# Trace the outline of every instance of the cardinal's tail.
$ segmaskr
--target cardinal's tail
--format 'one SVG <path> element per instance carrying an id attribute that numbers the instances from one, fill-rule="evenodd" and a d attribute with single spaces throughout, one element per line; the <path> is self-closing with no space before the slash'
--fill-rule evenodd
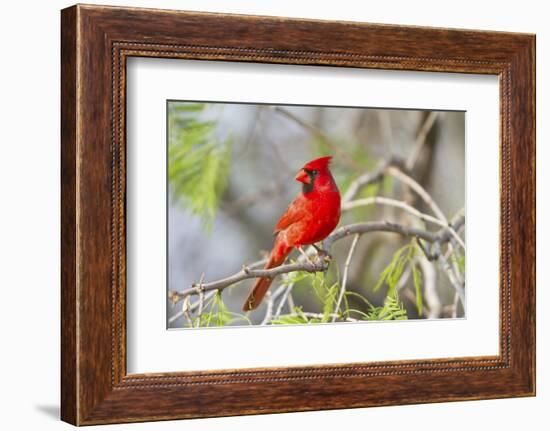
<path id="1" fill-rule="evenodd" d="M 255 310 L 260 304 L 268 290 L 273 280 L 272 278 L 262 277 L 257 279 L 252 289 L 243 306 L 243 311 L 248 311 Z M 280 266 L 291 252 L 292 248 L 285 245 L 280 245 L 276 243 L 264 268 L 264 269 L 268 269 Z"/>

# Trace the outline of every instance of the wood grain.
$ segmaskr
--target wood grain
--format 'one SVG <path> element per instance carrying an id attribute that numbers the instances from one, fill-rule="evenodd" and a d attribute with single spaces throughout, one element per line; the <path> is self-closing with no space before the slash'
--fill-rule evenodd
<path id="1" fill-rule="evenodd" d="M 76 215 L 77 211 L 76 200 L 76 67 L 77 58 L 76 45 L 76 8 L 72 8 L 65 11 L 62 15 L 61 38 L 61 188 L 61 254 L 62 258 L 61 275 L 61 312 L 62 316 L 61 337 L 61 417 L 72 423 L 77 423 L 77 386 L 76 377 L 78 373 L 77 358 L 77 303 L 76 294 L 77 284 L 76 275 L 77 271 L 76 264 Z"/>
<path id="2" fill-rule="evenodd" d="M 535 39 L 534 35 L 352 23 L 78 5 L 62 11 L 62 155 L 62 419 L 76 425 L 214 416 L 299 411 L 535 395 L 535 152 L 534 131 L 535 109 Z M 494 74 L 500 77 L 501 135 L 500 354 L 495 357 L 442 358 L 430 360 L 257 369 L 127 375 L 125 341 L 126 273 L 125 246 L 125 141 L 126 59 L 133 56 L 309 65 L 324 65 L 366 68 Z"/>

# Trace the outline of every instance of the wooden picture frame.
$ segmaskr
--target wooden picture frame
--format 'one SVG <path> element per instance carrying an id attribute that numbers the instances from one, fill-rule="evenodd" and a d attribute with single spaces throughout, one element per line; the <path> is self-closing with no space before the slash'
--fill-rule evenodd
<path id="1" fill-rule="evenodd" d="M 61 419 L 79 425 L 361 407 L 535 395 L 535 35 L 371 24 L 78 5 L 63 10 L 61 27 L 62 217 Z M 133 56 L 308 65 L 323 65 L 381 69 L 491 74 L 500 77 L 501 197 L 500 242 L 500 354 L 496 356 L 276 368 L 147 374 L 126 374 L 125 189 L 125 135 L 126 59 Z"/>

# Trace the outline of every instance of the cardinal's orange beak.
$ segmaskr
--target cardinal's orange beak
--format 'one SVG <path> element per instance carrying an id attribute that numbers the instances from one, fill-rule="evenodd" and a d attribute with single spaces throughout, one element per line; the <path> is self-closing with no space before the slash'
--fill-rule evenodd
<path id="1" fill-rule="evenodd" d="M 306 184 L 310 184 L 311 183 L 311 179 L 310 177 L 304 169 L 301 169 L 298 173 L 295 178 L 296 181 Z"/>

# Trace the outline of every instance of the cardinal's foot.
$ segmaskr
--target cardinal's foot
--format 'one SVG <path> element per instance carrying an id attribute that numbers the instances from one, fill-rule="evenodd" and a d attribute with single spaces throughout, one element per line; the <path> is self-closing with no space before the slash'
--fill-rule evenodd
<path id="1" fill-rule="evenodd" d="M 332 257 L 327 250 L 317 246 L 318 245 L 313 244 L 313 247 L 316 249 L 319 260 L 324 260 L 322 261 L 328 262 L 332 261 Z"/>

